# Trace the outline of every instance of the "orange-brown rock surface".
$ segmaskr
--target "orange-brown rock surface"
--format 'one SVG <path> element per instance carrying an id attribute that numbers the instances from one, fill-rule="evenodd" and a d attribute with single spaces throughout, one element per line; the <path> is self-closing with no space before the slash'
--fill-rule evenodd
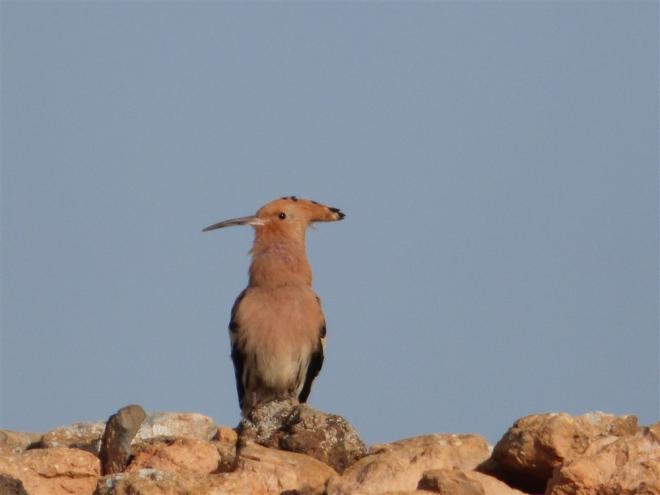
<path id="1" fill-rule="evenodd" d="M 17 432 L 9 430 L 0 430 L 0 455 L 19 454 L 32 445 L 40 443 L 42 435 L 35 433 Z"/>
<path id="2" fill-rule="evenodd" d="M 245 445 L 239 447 L 237 453 L 236 468 L 233 473 L 259 482 L 270 493 L 277 493 L 298 491 L 309 495 L 325 493 L 326 486 L 329 481 L 337 476 L 336 471 L 326 464 L 306 455 L 265 447 L 248 441 Z"/>
<path id="3" fill-rule="evenodd" d="M 418 485 L 419 489 L 425 490 L 446 495 L 526 495 L 522 492 L 512 488 L 495 478 L 476 471 L 457 469 L 444 469 L 442 470 L 434 470 L 424 473 Z"/>
<path id="4" fill-rule="evenodd" d="M 114 474 L 101 478 L 93 495 L 272 495 L 256 480 L 235 473 L 202 476 L 189 473 L 179 473 L 149 469 L 142 469 L 135 472 Z"/>
<path id="5" fill-rule="evenodd" d="M 219 471 L 221 457 L 217 447 L 212 442 L 188 438 L 178 438 L 166 440 L 157 440 L 138 446 L 126 471 L 135 472 L 145 468 L 173 472 L 182 472 L 200 475 Z"/>
<path id="6" fill-rule="evenodd" d="M 660 422 L 650 427 L 642 429 L 634 435 L 616 439 L 596 445 L 586 451 L 584 455 L 573 460 L 556 469 L 547 489 L 546 495 L 660 495 Z"/>
<path id="7" fill-rule="evenodd" d="M 28 450 L 18 455 L 0 456 L 0 473 L 21 481 L 26 492 L 30 495 L 91 495 L 95 488 L 100 472 L 100 462 L 97 456 L 80 449 L 73 449 L 62 447 L 53 448 Z"/>
<path id="8" fill-rule="evenodd" d="M 331 480 L 328 489 L 329 495 L 343 495 L 355 493 L 376 494 L 388 491 L 406 491 L 415 490 L 425 471 L 436 469 L 447 469 L 458 468 L 471 470 L 489 456 L 489 448 L 485 440 L 477 435 L 434 434 L 411 438 L 392 443 L 372 447 L 370 454 L 356 462 L 345 471 L 341 477 Z"/>
<path id="9" fill-rule="evenodd" d="M 83 449 L 95 454 L 99 453 L 101 437 L 105 428 L 105 422 L 100 421 L 96 422 L 78 422 L 52 429 L 43 435 L 41 442 L 43 448 L 47 448 L 66 447 Z"/>
<path id="10" fill-rule="evenodd" d="M 530 415 L 516 421 L 495 446 L 491 459 L 479 468 L 483 472 L 494 475 L 511 485 L 532 492 L 539 493 L 544 491 L 548 480 L 552 475 L 554 469 L 582 455 L 592 443 L 611 437 L 615 438 L 634 434 L 638 429 L 637 418 L 633 416 L 617 416 L 600 412 L 595 412 L 577 416 L 561 413 L 554 413 Z"/>
<path id="11" fill-rule="evenodd" d="M 577 416 L 560 413 L 529 416 L 516 421 L 493 451 L 479 435 L 432 434 L 373 446 L 367 456 L 360 454 L 361 442 L 353 428 L 338 417 L 307 408 L 279 404 L 263 410 L 250 419 L 249 431 L 217 426 L 211 418 L 193 413 L 162 413 L 148 415 L 135 438 L 127 443 L 127 465 L 118 472 L 102 476 L 97 449 L 91 447 L 100 437 L 98 423 L 77 423 L 52 430 L 44 435 L 0 430 L 0 495 L 295 495 L 421 495 L 434 493 L 460 495 L 660 495 L 660 423 L 639 428 L 635 417 L 593 413 Z M 532 482 L 523 487 L 519 481 Z"/>
<path id="12" fill-rule="evenodd" d="M 166 471 L 154 469 L 134 469 L 129 468 L 129 472 L 107 476 L 99 481 L 96 495 L 185 495 L 189 494 L 200 495 L 249 494 L 274 495 L 284 493 L 303 493 L 307 495 L 324 494 L 328 479 L 337 475 L 333 469 L 317 460 L 305 455 L 264 447 L 253 443 L 249 443 L 239 448 L 235 471 L 228 473 L 200 475 L 187 469 L 182 471 Z"/>

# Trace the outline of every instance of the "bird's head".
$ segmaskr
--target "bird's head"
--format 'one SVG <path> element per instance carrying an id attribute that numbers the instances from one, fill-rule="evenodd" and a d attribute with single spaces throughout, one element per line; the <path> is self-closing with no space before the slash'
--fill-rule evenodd
<path id="1" fill-rule="evenodd" d="M 205 232 L 234 225 L 250 225 L 256 228 L 258 234 L 267 235 L 285 235 L 296 237 L 303 235 L 307 227 L 316 222 L 338 221 L 344 218 L 345 214 L 338 209 L 310 200 L 290 196 L 274 200 L 261 207 L 254 216 L 241 217 L 223 221 L 209 226 L 202 230 Z"/>

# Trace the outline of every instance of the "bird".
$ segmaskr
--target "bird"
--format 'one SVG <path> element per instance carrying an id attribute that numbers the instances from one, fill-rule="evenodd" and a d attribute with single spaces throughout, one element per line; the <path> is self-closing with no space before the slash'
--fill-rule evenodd
<path id="1" fill-rule="evenodd" d="M 317 222 L 330 222 L 345 219 L 345 214 L 338 208 L 294 196 L 287 196 L 269 202 L 260 208 L 255 215 L 226 220 L 204 227 L 203 232 L 239 225 L 253 226 L 255 232 L 247 287 L 239 294 L 232 307 L 228 329 L 238 397 L 241 413 L 245 417 L 257 406 L 274 400 L 295 399 L 300 403 L 305 403 L 309 396 L 313 382 L 321 370 L 324 359 L 326 332 L 326 322 L 319 297 L 312 288 L 312 271 L 306 254 L 305 237 L 307 228 Z"/>

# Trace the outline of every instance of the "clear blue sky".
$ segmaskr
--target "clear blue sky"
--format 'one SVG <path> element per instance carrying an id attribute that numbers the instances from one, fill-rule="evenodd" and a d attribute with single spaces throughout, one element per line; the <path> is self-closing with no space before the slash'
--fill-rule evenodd
<path id="1" fill-rule="evenodd" d="M 114 2 L 2 2 L 2 305 L 0 427 L 38 431 L 79 420 L 103 419 L 127 403 L 139 403 L 149 410 L 193 410 L 213 416 L 218 423 L 234 425 L 239 417 L 226 329 L 233 300 L 246 284 L 252 233 L 248 227 L 203 234 L 199 230 L 214 221 L 249 214 L 274 197 L 294 194 L 343 208 L 348 219 L 308 232 L 308 249 L 328 323 L 327 361 L 309 400 L 313 406 L 347 416 L 370 444 L 430 432 L 480 432 L 494 442 L 518 416 L 545 411 L 635 413 L 644 424 L 658 419 L 658 2 L 328 2 L 324 3 Z"/>

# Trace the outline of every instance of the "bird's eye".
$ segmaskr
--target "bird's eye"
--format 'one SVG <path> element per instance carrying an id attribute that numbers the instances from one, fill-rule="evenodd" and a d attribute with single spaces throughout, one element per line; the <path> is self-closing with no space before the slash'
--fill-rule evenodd
<path id="1" fill-rule="evenodd" d="M 278 216 L 279 219 L 284 220 L 286 218 L 286 214 L 284 212 L 280 212 Z"/>

